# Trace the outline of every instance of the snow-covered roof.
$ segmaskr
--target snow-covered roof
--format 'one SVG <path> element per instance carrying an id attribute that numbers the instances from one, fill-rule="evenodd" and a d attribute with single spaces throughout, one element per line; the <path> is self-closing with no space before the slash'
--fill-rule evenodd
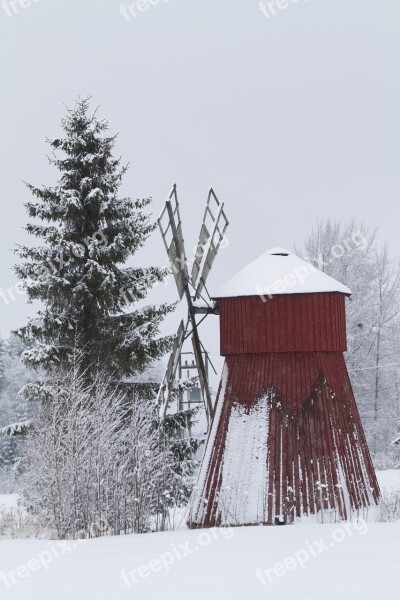
<path id="1" fill-rule="evenodd" d="M 267 295 L 273 296 L 287 294 L 338 292 L 348 295 L 352 294 L 349 288 L 294 254 L 282 248 L 274 247 L 263 254 L 241 270 L 225 283 L 222 287 L 212 294 L 213 298 Z"/>

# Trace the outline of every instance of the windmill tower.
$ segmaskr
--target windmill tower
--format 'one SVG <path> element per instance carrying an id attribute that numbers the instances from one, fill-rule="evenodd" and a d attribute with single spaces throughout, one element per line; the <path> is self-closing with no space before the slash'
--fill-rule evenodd
<path id="1" fill-rule="evenodd" d="M 274 247 L 237 274 L 214 297 L 220 314 L 221 355 L 226 358 L 214 414 L 197 486 L 193 498 L 189 523 L 191 527 L 231 525 L 272 524 L 276 522 L 288 522 L 305 515 L 317 515 L 320 520 L 348 519 L 352 511 L 368 507 L 378 501 L 380 493 L 343 356 L 346 346 L 345 300 L 351 293 L 348 288 L 284 249 Z"/>
<path id="2" fill-rule="evenodd" d="M 198 329 L 201 322 L 210 314 L 216 314 L 215 306 L 208 295 L 206 284 L 209 274 L 222 243 L 229 223 L 224 212 L 224 204 L 220 203 L 212 188 L 209 191 L 198 242 L 195 251 L 190 276 L 189 272 L 189 262 L 186 253 L 176 185 L 175 184 L 158 219 L 158 223 L 175 280 L 180 301 L 185 297 L 187 304 L 188 315 L 186 321 L 182 320 L 179 325 L 174 344 L 160 388 L 158 399 L 160 410 L 160 416 L 165 416 L 166 412 L 171 400 L 177 372 L 182 370 L 182 348 L 186 338 L 191 337 L 195 364 L 199 380 L 202 400 L 204 404 L 208 423 L 213 415 L 213 407 L 208 379 L 209 358 L 200 339 Z M 202 315 L 202 319 L 197 323 L 196 315 Z"/>

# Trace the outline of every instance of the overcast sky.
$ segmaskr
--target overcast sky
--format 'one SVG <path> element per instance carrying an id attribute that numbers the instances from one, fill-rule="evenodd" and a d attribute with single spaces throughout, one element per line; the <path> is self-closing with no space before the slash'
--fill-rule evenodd
<path id="1" fill-rule="evenodd" d="M 2 215 L 0 223 L 1 264 L 0 285 L 3 290 L 15 285 L 12 247 L 28 240 L 22 228 L 27 221 L 23 204 L 31 198 L 22 181 L 51 185 L 56 175 L 47 163 L 45 138 L 59 134 L 60 119 L 78 95 L 92 95 L 94 105 L 102 105 L 99 114 L 109 119 L 111 132 L 119 132 L 118 151 L 131 166 L 122 191 L 133 196 L 153 196 L 153 213 L 157 216 L 173 182 L 177 182 L 188 248 L 195 244 L 209 186 L 213 185 L 230 218 L 229 245 L 214 263 L 213 282 L 222 281 L 271 246 L 293 247 L 294 240 L 300 244 L 316 220 L 328 217 L 346 219 L 355 216 L 380 229 L 382 239 L 387 238 L 394 254 L 400 254 L 399 217 L 400 183 L 400 34 L 400 2 L 396 0 L 306 0 L 275 2 L 263 13 L 255 0 L 153 0 L 147 11 L 125 10 L 133 3 L 110 0 L 35 0 L 16 0 L 16 14 L 9 3 L 0 9 L 2 106 L 1 117 Z M 0 297 L 1 316 L 0 331 L 5 337 L 11 328 L 23 325 L 33 310 L 22 296 L 7 305 Z M 139 258 L 142 263 L 165 264 L 164 250 L 157 231 Z M 173 285 L 157 289 L 155 301 L 175 298 Z M 208 339 L 212 352 L 218 353 L 215 318 Z M 168 321 L 168 327 L 175 329 L 177 316 Z"/>

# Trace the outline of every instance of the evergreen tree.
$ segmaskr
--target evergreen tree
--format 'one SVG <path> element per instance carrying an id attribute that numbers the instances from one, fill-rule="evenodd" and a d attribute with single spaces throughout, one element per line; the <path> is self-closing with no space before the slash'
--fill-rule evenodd
<path id="1" fill-rule="evenodd" d="M 34 367 L 42 367 L 49 373 L 70 368 L 74 350 L 83 354 L 82 367 L 88 372 L 99 364 L 116 378 L 143 372 L 146 367 L 169 350 L 171 337 L 159 337 L 159 324 L 174 307 L 168 304 L 144 307 L 129 313 L 130 304 L 145 299 L 150 288 L 166 276 L 167 271 L 156 267 L 140 268 L 127 267 L 125 263 L 145 242 L 156 227 L 144 211 L 152 200 L 119 197 L 118 192 L 127 167 L 121 165 L 121 160 L 113 157 L 116 136 L 104 137 L 109 124 L 89 111 L 89 98 L 78 101 L 61 122 L 65 137 L 48 140 L 53 152 L 49 160 L 62 175 L 55 187 L 27 185 L 36 199 L 26 205 L 29 216 L 37 221 L 26 226 L 27 231 L 44 242 L 38 247 L 18 247 L 17 253 L 23 262 L 14 268 L 25 286 L 30 301 L 39 300 L 44 304 L 37 316 L 17 332 L 22 339 L 32 344 L 31 349 L 23 353 L 23 361 Z"/>

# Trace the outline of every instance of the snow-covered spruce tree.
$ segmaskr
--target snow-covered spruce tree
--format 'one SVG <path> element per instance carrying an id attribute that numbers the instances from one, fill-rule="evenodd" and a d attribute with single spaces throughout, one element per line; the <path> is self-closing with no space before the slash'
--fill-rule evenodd
<path id="1" fill-rule="evenodd" d="M 170 345 L 170 338 L 159 338 L 159 325 L 173 305 L 150 306 L 129 312 L 130 305 L 145 298 L 150 288 L 165 277 L 166 270 L 154 267 L 140 268 L 127 268 L 124 263 L 147 241 L 155 226 L 144 211 L 150 202 L 149 198 L 141 200 L 119 197 L 118 193 L 126 168 L 113 154 L 116 138 L 103 136 L 109 124 L 90 112 L 88 98 L 79 101 L 61 122 L 65 137 L 48 140 L 53 152 L 50 162 L 61 173 L 58 183 L 54 187 L 27 185 L 36 199 L 26 205 L 29 216 L 36 220 L 25 227 L 29 233 L 43 241 L 39 247 L 19 247 L 16 252 L 23 261 L 14 268 L 25 286 L 30 301 L 39 300 L 44 304 L 37 316 L 17 332 L 20 337 L 32 344 L 31 349 L 23 353 L 23 361 L 34 367 L 42 367 L 48 372 L 66 370 L 70 365 L 76 345 L 83 355 L 82 368 L 87 374 L 99 364 L 117 379 L 143 371 L 150 363 L 166 353 Z"/>
<path id="2" fill-rule="evenodd" d="M 169 498 L 167 498 L 166 507 L 171 509 L 180 508 L 187 505 L 189 501 L 195 481 L 195 475 L 199 466 L 200 461 L 196 458 L 199 448 L 204 443 L 204 439 L 193 436 L 191 431 L 196 422 L 196 418 L 198 413 L 198 409 L 194 408 L 167 415 L 162 423 L 163 430 L 170 441 L 170 445 L 174 458 L 174 471 L 176 475 L 172 483 L 173 483 Z"/>
<path id="3" fill-rule="evenodd" d="M 196 475 L 199 464 L 199 449 L 204 443 L 204 438 L 193 434 L 193 430 L 198 420 L 199 408 L 184 409 L 176 411 L 170 409 L 174 406 L 179 406 L 183 395 L 189 390 L 198 385 L 197 377 L 186 380 L 181 380 L 176 383 L 172 392 L 169 409 L 165 417 L 160 421 L 159 426 L 162 433 L 168 441 L 174 459 L 172 467 L 172 471 L 169 475 L 169 495 L 160 495 L 157 508 L 157 514 L 159 529 L 175 528 L 175 517 L 182 518 L 182 513 L 180 509 L 188 504 L 196 479 Z"/>

